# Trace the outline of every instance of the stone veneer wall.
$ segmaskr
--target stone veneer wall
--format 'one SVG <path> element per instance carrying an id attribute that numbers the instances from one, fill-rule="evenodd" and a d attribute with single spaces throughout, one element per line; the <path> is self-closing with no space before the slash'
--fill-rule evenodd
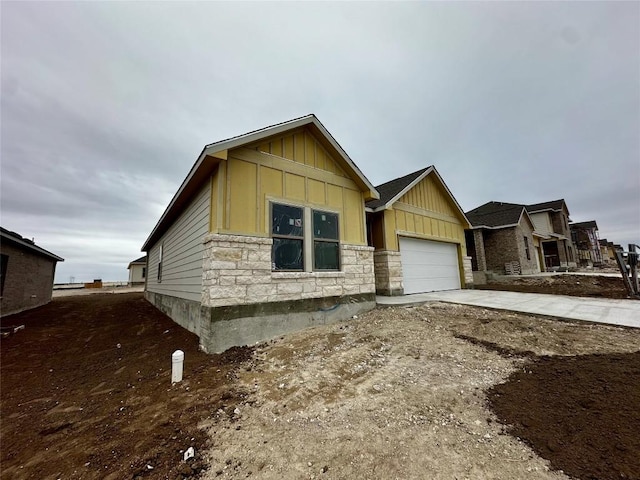
<path id="1" fill-rule="evenodd" d="M 464 275 L 465 284 L 465 288 L 473 288 L 474 281 L 474 277 L 472 269 L 472 261 L 471 256 L 463 256 L 462 259 Z"/>
<path id="2" fill-rule="evenodd" d="M 209 309 L 208 317 L 203 318 L 200 339 L 201 349 L 210 352 L 219 352 L 235 345 L 244 345 L 273 338 L 283 334 L 312 326 L 344 320 L 358 313 L 375 307 L 375 284 L 373 258 L 373 247 L 341 244 L 341 271 L 305 272 L 273 272 L 271 261 L 272 238 L 217 234 L 207 234 L 204 239 L 202 306 Z"/>
<path id="3" fill-rule="evenodd" d="M 272 238 L 231 235 L 210 234 L 205 237 L 202 302 L 204 306 L 214 307 L 232 305 L 284 301 L 303 299 L 375 293 L 375 285 L 373 259 L 373 248 L 364 246 L 340 244 L 342 271 L 306 272 L 272 272 L 271 257 Z"/>
<path id="4" fill-rule="evenodd" d="M 393 296 L 398 296 L 404 294 L 402 272 L 401 255 L 399 251 L 380 250 L 374 252 L 375 288 L 376 292 L 380 295 Z"/>

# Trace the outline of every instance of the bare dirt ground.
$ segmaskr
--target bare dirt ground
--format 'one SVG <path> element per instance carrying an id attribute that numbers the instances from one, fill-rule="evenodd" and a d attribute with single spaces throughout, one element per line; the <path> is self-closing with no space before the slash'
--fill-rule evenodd
<path id="1" fill-rule="evenodd" d="M 621 276 L 615 277 L 602 276 L 595 273 L 591 275 L 575 275 L 565 274 L 553 276 L 542 276 L 538 277 L 532 276 L 500 276 L 484 285 L 476 285 L 475 289 L 496 290 L 502 290 L 529 293 L 541 293 L 563 295 L 620 299 L 626 299 L 628 295 Z"/>
<path id="2" fill-rule="evenodd" d="M 533 316 L 436 303 L 418 307 L 378 309 L 341 324 L 311 329 L 250 348 L 237 348 L 213 357 L 197 351 L 197 338 L 171 322 L 136 294 L 57 298 L 47 306 L 3 319 L 3 325 L 23 323 L 27 327 L 1 342 L 1 476 L 8 479 L 105 478 L 186 478 L 345 479 L 356 478 L 447 479 L 482 478 L 511 479 L 612 478 L 640 479 L 640 358 L 640 331 L 604 325 L 565 322 Z M 178 347 L 186 352 L 185 381 L 170 386 L 170 354 Z M 183 462 L 183 452 L 195 446 L 196 458 Z"/>

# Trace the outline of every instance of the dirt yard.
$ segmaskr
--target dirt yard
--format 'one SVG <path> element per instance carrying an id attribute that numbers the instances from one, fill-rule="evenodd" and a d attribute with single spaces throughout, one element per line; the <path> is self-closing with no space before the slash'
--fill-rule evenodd
<path id="1" fill-rule="evenodd" d="M 352 478 L 445 479 L 484 478 L 537 479 L 640 479 L 640 330 L 567 322 L 469 307 L 433 303 L 420 307 L 379 309 L 340 324 L 308 330 L 250 348 L 237 348 L 212 357 L 197 351 L 197 338 L 174 324 L 136 294 L 58 298 L 45 307 L 3 319 L 3 326 L 24 324 L 26 328 L 1 341 L 1 476 L 8 479 L 107 478 L 180 478 L 348 479 Z M 185 381 L 170 385 L 170 354 L 179 348 L 186 352 Z M 193 445 L 196 457 L 183 462 L 184 451 Z"/>
<path id="2" fill-rule="evenodd" d="M 551 276 L 511 276 L 500 276 L 484 285 L 478 285 L 474 288 L 489 290 L 502 290 L 529 293 L 540 293 L 588 297 L 595 297 L 619 299 L 626 299 L 628 295 L 621 276 L 613 277 L 598 275 L 580 275 L 562 274 Z"/>

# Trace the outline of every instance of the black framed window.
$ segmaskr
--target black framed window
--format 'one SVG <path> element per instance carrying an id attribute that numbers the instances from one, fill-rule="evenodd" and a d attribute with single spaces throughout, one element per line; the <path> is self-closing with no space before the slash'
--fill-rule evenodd
<path id="1" fill-rule="evenodd" d="M 272 254 L 272 271 L 315 271 L 340 270 L 339 225 L 339 217 L 337 213 L 318 210 L 313 210 L 308 207 L 271 203 L 271 235 L 273 239 Z"/>
<path id="2" fill-rule="evenodd" d="M 271 206 L 271 233 L 273 238 L 272 255 L 272 270 L 276 271 L 280 270 L 301 271 L 304 269 L 304 208 L 287 205 L 273 203 Z"/>
<path id="3" fill-rule="evenodd" d="M 340 270 L 339 253 L 338 214 L 335 213 L 313 210 L 313 242 L 314 250 L 313 254 L 314 266 L 314 270 Z"/>
<path id="4" fill-rule="evenodd" d="M 162 271 L 163 251 L 163 245 L 161 244 L 159 248 L 158 270 L 157 275 L 157 281 L 160 283 L 162 280 Z"/>
<path id="5" fill-rule="evenodd" d="M 527 259 L 528 260 L 530 260 L 530 252 L 528 239 L 525 235 L 524 238 L 525 251 Z"/>

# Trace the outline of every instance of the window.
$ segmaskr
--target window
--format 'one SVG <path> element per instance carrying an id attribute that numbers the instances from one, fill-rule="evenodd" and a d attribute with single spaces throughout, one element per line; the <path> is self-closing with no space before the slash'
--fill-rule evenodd
<path id="1" fill-rule="evenodd" d="M 7 269 L 8 259 L 9 259 L 8 255 L 4 254 L 0 254 L 0 296 L 3 295 L 5 281 Z"/>
<path id="2" fill-rule="evenodd" d="M 299 271 L 340 270 L 340 257 L 338 223 L 339 219 L 337 213 L 315 210 L 308 207 L 303 207 L 271 203 L 271 234 L 273 239 L 272 256 L 272 271 Z"/>
<path id="3" fill-rule="evenodd" d="M 527 260 L 531 260 L 528 239 L 525 235 L 524 237 L 524 241 L 525 249 Z"/>
<path id="4" fill-rule="evenodd" d="M 304 245 L 304 212 L 302 208 L 280 204 L 272 204 L 272 224 L 271 231 L 273 239 L 272 256 L 272 270 L 287 270 L 300 271 L 304 269 L 303 249 Z"/>
<path id="5" fill-rule="evenodd" d="M 143 279 L 146 278 L 146 267 L 142 267 L 142 277 Z"/>
<path id="6" fill-rule="evenodd" d="M 157 279 L 159 283 L 162 281 L 162 270 L 163 250 L 163 245 L 161 244 L 159 248 L 158 259 L 158 266 Z"/>
<path id="7" fill-rule="evenodd" d="M 313 231 L 314 253 L 314 270 L 339 270 L 339 248 L 338 225 L 338 215 L 334 213 L 313 210 Z"/>

